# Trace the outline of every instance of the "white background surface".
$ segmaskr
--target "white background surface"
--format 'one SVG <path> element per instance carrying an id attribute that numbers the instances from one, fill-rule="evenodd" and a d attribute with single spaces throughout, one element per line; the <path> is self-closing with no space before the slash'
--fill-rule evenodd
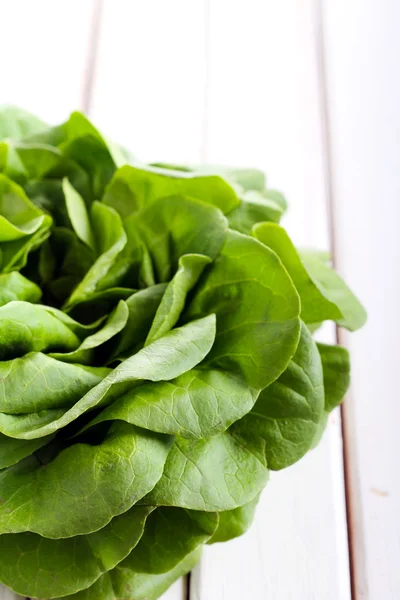
<path id="1" fill-rule="evenodd" d="M 398 474 L 400 398 L 398 393 L 400 274 L 400 77 L 400 3 L 396 0 L 107 0 L 0 0 L 1 56 L 0 103 L 16 103 L 52 122 L 62 121 L 73 108 L 86 108 L 99 127 L 132 149 L 140 158 L 190 162 L 207 161 L 259 167 L 267 171 L 271 185 L 284 191 L 291 208 L 285 224 L 298 245 L 332 249 L 338 269 L 366 304 L 370 323 L 350 339 L 340 337 L 351 349 L 353 361 L 352 388 L 343 413 L 346 446 L 343 451 L 340 411 L 333 416 L 321 445 L 295 466 L 273 475 L 264 493 L 251 531 L 233 543 L 209 547 L 189 580 L 176 583 L 162 600 L 397 600 L 400 596 L 400 482 Z M 326 341 L 335 341 L 335 331 L 328 327 L 324 333 Z M 14 600 L 14 596 L 0 590 L 0 600 Z"/>

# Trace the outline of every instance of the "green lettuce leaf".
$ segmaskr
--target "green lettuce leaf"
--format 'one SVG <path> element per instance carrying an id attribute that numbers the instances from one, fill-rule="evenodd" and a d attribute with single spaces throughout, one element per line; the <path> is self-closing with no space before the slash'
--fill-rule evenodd
<path id="1" fill-rule="evenodd" d="M 109 573 L 104 575 L 91 587 L 76 594 L 62 597 L 66 600 L 105 600 L 156 600 L 178 579 L 190 571 L 199 561 L 201 557 L 201 548 L 199 547 L 186 557 L 168 573 L 154 574 L 142 573 L 126 568 L 118 567 Z"/>
<path id="2" fill-rule="evenodd" d="M 0 140 L 7 138 L 19 139 L 31 134 L 35 134 L 47 128 L 47 125 L 40 119 L 34 115 L 18 107 L 6 105 L 0 107 Z"/>
<path id="3" fill-rule="evenodd" d="M 106 376 L 96 385 L 91 384 L 91 389 L 84 394 L 74 405 L 60 416 L 56 411 L 54 420 L 48 422 L 46 417 L 46 424 L 41 424 L 41 414 L 38 419 L 21 421 L 20 415 L 6 414 L 0 413 L 0 431 L 10 436 L 25 439 L 33 439 L 51 434 L 71 423 L 86 412 L 104 404 L 109 404 L 135 384 L 145 380 L 156 381 L 173 379 L 197 365 L 208 353 L 215 339 L 215 315 L 210 316 L 192 322 L 180 328 L 175 329 L 123 362 Z M 42 405 L 36 395 L 30 396 L 30 390 L 28 386 L 23 397 L 23 406 L 35 408 Z M 72 384 L 66 386 L 60 385 L 60 405 L 65 403 L 64 395 L 73 393 L 74 388 Z M 44 389 L 41 396 L 44 404 L 55 404 L 51 394 Z M 13 402 L 8 396 L 4 395 L 3 400 L 5 406 L 12 410 Z M 38 355 L 40 359 L 34 355 L 34 359 L 43 362 L 56 360 L 45 355 Z M 64 369 L 72 371 L 76 366 L 57 361 Z M 92 367 L 78 367 L 86 372 L 91 372 Z M 23 378 L 19 385 L 23 387 Z M 31 360 L 30 355 L 26 356 Z"/>
<path id="4" fill-rule="evenodd" d="M 284 210 L 280 204 L 264 193 L 252 190 L 244 192 L 240 195 L 240 205 L 235 208 L 229 213 L 228 218 L 230 227 L 242 233 L 251 234 L 252 229 L 255 224 L 266 221 L 279 222 Z"/>
<path id="5" fill-rule="evenodd" d="M 62 595 L 72 594 L 89 587 L 106 572 L 112 569 L 127 556 L 138 543 L 143 534 L 146 520 L 153 509 L 152 507 L 133 507 L 122 515 L 114 518 L 102 530 L 86 535 L 64 539 L 47 539 L 33 533 L 8 534 L 0 536 L 0 551 L 4 557 L 0 564 L 0 581 L 9 586 L 16 592 L 24 595 L 28 594 L 40 597 L 52 598 Z"/>
<path id="6" fill-rule="evenodd" d="M 308 272 L 303 264 L 299 255 L 285 230 L 278 225 L 271 223 L 263 223 L 255 226 L 253 230 L 254 236 L 264 244 L 273 250 L 279 257 L 287 270 L 293 281 L 299 294 L 301 301 L 301 316 L 304 322 L 311 324 L 330 319 L 337 320 L 342 318 L 342 314 L 338 306 L 322 293 L 317 284 Z"/>
<path id="7" fill-rule="evenodd" d="M 163 336 L 175 326 L 184 308 L 186 300 L 188 294 L 197 282 L 206 265 L 211 264 L 211 259 L 207 256 L 199 254 L 187 254 L 179 257 L 179 266 L 177 271 L 169 283 L 158 308 L 146 339 L 146 345 Z"/>
<path id="8" fill-rule="evenodd" d="M 170 381 L 148 383 L 135 388 L 118 399 L 91 422 L 90 426 L 109 420 L 122 420 L 146 429 L 193 439 L 207 438 L 227 429 L 231 424 L 245 415 L 253 406 L 258 394 L 255 390 L 250 389 L 240 378 L 222 371 L 207 369 L 193 369 Z"/>
<path id="9" fill-rule="evenodd" d="M 324 406 L 324 397 L 323 374 L 320 355 L 317 347 L 306 326 L 302 324 L 300 341 L 295 354 L 283 374 L 267 388 L 263 390 L 251 411 L 240 421 L 234 426 L 234 430 L 250 438 L 261 438 L 265 445 L 265 455 L 269 469 L 277 470 L 287 467 L 300 459 L 312 446 L 320 422 L 323 416 Z"/>
<path id="10" fill-rule="evenodd" d="M 200 282 L 190 303 L 185 318 L 193 319 L 213 311 L 217 316 L 217 331 L 215 343 L 206 361 L 210 366 L 241 374 L 250 386 L 261 389 L 269 385 L 284 371 L 295 351 L 299 340 L 300 322 L 298 317 L 300 310 L 299 299 L 291 280 L 274 253 L 257 241 L 247 236 L 230 231 L 222 251 Z"/>
<path id="11" fill-rule="evenodd" d="M 55 436 L 49 436 L 33 440 L 21 440 L 9 437 L 0 433 L 0 470 L 12 466 L 41 448 L 49 443 Z"/>
<path id="12" fill-rule="evenodd" d="M 267 482 L 268 476 L 265 459 L 253 445 L 252 436 L 237 436 L 228 430 L 205 440 L 194 441 L 181 438 L 177 438 L 168 455 L 163 475 L 153 490 L 145 499 L 146 503 L 157 505 L 175 506 L 204 511 L 221 511 L 234 509 L 253 500 Z"/>
<path id="13" fill-rule="evenodd" d="M 323 371 L 324 387 L 325 397 L 323 417 L 316 433 L 313 443 L 313 448 L 318 444 L 326 428 L 328 421 L 329 413 L 337 407 L 343 400 L 350 384 L 350 359 L 348 351 L 344 348 L 340 346 L 333 346 L 319 343 L 317 344 L 321 359 Z"/>
<path id="14" fill-rule="evenodd" d="M 359 301 L 351 291 L 341 277 L 322 260 L 316 256 L 309 253 L 303 253 L 301 256 L 303 263 L 323 294 L 338 306 L 342 314 L 342 318 L 337 320 L 338 324 L 346 328 L 351 331 L 355 331 L 363 326 L 368 318 L 365 310 Z"/>
<path id="15" fill-rule="evenodd" d="M 208 542 L 209 544 L 225 542 L 240 536 L 244 534 L 250 527 L 254 519 L 256 507 L 259 500 L 259 496 L 256 496 L 253 500 L 246 504 L 230 511 L 223 511 L 218 513 L 219 517 L 218 526 L 213 535 Z"/>
<path id="16" fill-rule="evenodd" d="M 0 483 L 3 501 L 0 505 L 0 534 L 33 532 L 50 539 L 69 538 L 97 531 L 107 525 L 113 517 L 121 514 L 128 510 L 151 490 L 160 478 L 172 441 L 171 437 L 143 431 L 126 423 L 114 423 L 104 440 L 100 445 L 75 444 L 63 450 L 49 464 L 42 464 L 37 457 L 33 456 L 0 473 Z"/>
<path id="17" fill-rule="evenodd" d="M 0 414 L 17 415 L 28 413 L 37 413 L 49 408 L 71 407 L 95 386 L 104 380 L 110 370 L 104 367 L 89 367 L 77 364 L 70 364 L 62 362 L 40 352 L 31 352 L 21 357 L 0 362 L 0 379 L 2 383 L 0 390 Z M 2 429 L 0 415 L 0 430 Z"/>
<path id="18" fill-rule="evenodd" d="M 49 234 L 49 229 L 52 223 L 51 217 L 46 215 L 33 204 L 26 195 L 21 187 L 0 172 L 0 268 L 4 273 L 23 267 L 26 263 L 28 254 L 43 242 Z"/>
<path id="19" fill-rule="evenodd" d="M 10 302 L 19 300 L 34 303 L 38 302 L 40 300 L 42 293 L 39 287 L 33 282 L 26 278 L 16 271 L 12 271 L 11 273 L 4 274 L 0 274 L 0 307 L 1 307 Z"/>
<path id="20" fill-rule="evenodd" d="M 121 570 L 128 569 L 136 572 L 154 574 L 165 573 L 171 570 L 200 545 L 208 541 L 214 533 L 218 525 L 218 513 L 212 512 L 192 511 L 179 508 L 167 507 L 162 507 L 157 509 L 149 516 L 144 533 L 137 547 L 130 554 L 121 565 Z M 173 539 L 175 544 L 170 544 Z"/>
<path id="21" fill-rule="evenodd" d="M 103 202 L 118 211 L 124 218 L 137 211 L 152 204 L 155 200 L 177 195 L 197 199 L 217 207 L 225 214 L 231 211 L 239 202 L 233 189 L 221 177 L 200 175 L 178 171 L 173 172 L 169 170 L 150 166 L 145 169 L 129 166 L 124 166 L 117 171 L 107 188 L 104 195 Z"/>
<path id="22" fill-rule="evenodd" d="M 91 218 L 93 230 L 93 237 L 98 248 L 98 257 L 96 261 L 86 274 L 81 282 L 74 290 L 64 307 L 66 311 L 82 300 L 86 300 L 92 294 L 103 289 L 102 283 L 102 279 L 106 277 L 117 256 L 125 246 L 127 239 L 120 217 L 114 210 L 98 202 L 94 202 L 91 209 Z"/>

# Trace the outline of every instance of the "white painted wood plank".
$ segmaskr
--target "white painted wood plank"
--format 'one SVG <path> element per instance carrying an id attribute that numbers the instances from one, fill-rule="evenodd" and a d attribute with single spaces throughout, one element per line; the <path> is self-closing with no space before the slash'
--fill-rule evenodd
<path id="1" fill-rule="evenodd" d="M 186 578 L 182 578 L 175 582 L 162 596 L 159 600 L 186 600 Z"/>
<path id="2" fill-rule="evenodd" d="M 398 370 L 400 326 L 398 315 L 400 296 L 400 239 L 399 235 L 400 209 L 400 103 L 399 64 L 400 42 L 398 31 L 400 20 L 400 4 L 394 0 L 352 0 L 324 1 L 324 18 L 326 37 L 326 68 L 330 117 L 333 194 L 336 216 L 336 257 L 339 269 L 363 300 L 369 313 L 369 322 L 364 329 L 347 340 L 353 359 L 351 401 L 346 412 L 352 497 L 353 547 L 356 599 L 381 600 L 395 600 L 400 597 L 400 572 L 397 565 L 400 552 L 400 480 L 398 476 L 399 434 Z"/>
<path id="3" fill-rule="evenodd" d="M 210 5 L 210 63 L 207 132 L 207 161 L 252 165 L 268 170 L 271 184 L 285 191 L 291 204 L 286 224 L 296 243 L 328 249 L 324 156 L 321 103 L 316 56 L 313 1 L 287 0 L 281 2 L 252 0 L 214 0 Z M 243 598 L 285 600 L 346 600 L 350 598 L 347 535 L 344 498 L 340 419 L 340 413 L 335 413 L 320 447 L 290 469 L 274 474 L 262 497 L 253 528 L 244 537 L 227 544 L 206 548 L 201 564 L 192 574 L 192 600 L 238 600 Z M 332 329 L 324 339 L 333 342 L 334 336 Z"/>
<path id="4" fill-rule="evenodd" d="M 122 0 L 104 0 L 102 24 L 90 115 L 99 127 L 131 150 L 140 158 L 147 161 L 200 162 L 204 146 L 204 126 L 206 67 L 205 21 L 206 17 L 204 0 L 169 0 L 149 0 L 145 2 Z M 163 595 L 162 600 L 186 600 L 186 581 L 181 579 Z"/>
<path id="5" fill-rule="evenodd" d="M 41 116 L 44 120 L 56 123 L 65 118 L 73 109 L 81 107 L 84 82 L 87 66 L 89 34 L 95 1 L 67 0 L 34 0 L 0 0 L 1 30 L 0 42 L 1 70 L 0 93 L 0 104 L 16 104 Z M 20 598 L 0 585 L 0 600 L 12 600 Z"/>
<path id="6" fill-rule="evenodd" d="M 98 67 L 93 94 L 91 115 L 99 126 L 135 152 L 144 160 L 194 161 L 199 162 L 203 145 L 204 100 L 206 71 L 205 32 L 205 13 L 204 0 L 170 0 L 149 0 L 145 2 L 121 0 L 104 0 L 104 13 L 98 59 Z"/>
<path id="7" fill-rule="evenodd" d="M 50 122 L 62 121 L 72 110 L 81 107 L 82 101 L 83 86 L 87 65 L 89 32 L 94 4 L 92 0 L 60 0 L 56 3 L 52 0 L 0 0 L 0 12 L 2 29 L 0 39 L 1 70 L 0 97 L 0 104 L 16 104 L 39 115 Z"/>
<path id="8" fill-rule="evenodd" d="M 0 600 L 22 600 L 21 597 L 15 594 L 8 589 L 0 585 Z"/>

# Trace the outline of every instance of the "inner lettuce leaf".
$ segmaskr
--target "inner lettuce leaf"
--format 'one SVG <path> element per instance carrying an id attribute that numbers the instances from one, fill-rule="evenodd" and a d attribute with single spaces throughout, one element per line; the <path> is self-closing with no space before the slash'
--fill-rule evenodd
<path id="1" fill-rule="evenodd" d="M 247 532 L 270 471 L 286 468 L 299 460 L 321 440 L 330 412 L 342 402 L 350 380 L 350 359 L 344 348 L 316 343 L 311 334 L 327 319 L 353 332 L 365 323 L 365 310 L 330 264 L 326 254 L 296 249 L 280 221 L 288 205 L 281 193 L 270 188 L 264 174 L 257 169 L 207 165 L 144 164 L 97 129 L 82 113 L 75 112 L 61 125 L 51 126 L 20 108 L 1 107 L 0 118 L 0 581 L 17 593 L 30 598 L 85 600 L 155 600 L 199 561 L 204 544 L 228 541 Z"/>

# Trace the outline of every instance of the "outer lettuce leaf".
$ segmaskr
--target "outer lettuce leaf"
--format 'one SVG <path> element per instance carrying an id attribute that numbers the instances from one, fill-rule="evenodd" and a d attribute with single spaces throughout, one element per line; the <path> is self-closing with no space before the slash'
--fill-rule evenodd
<path id="1" fill-rule="evenodd" d="M 328 422 L 329 413 L 341 403 L 344 398 L 350 383 L 350 359 L 348 351 L 344 348 L 339 346 L 332 346 L 319 343 L 317 344 L 321 359 L 323 372 L 325 399 L 324 410 L 323 416 L 314 438 L 313 443 L 313 448 L 317 445 L 321 439 Z"/>
<path id="2" fill-rule="evenodd" d="M 103 406 L 110 403 L 134 385 L 144 380 L 157 381 L 173 379 L 197 365 L 208 353 L 215 339 L 215 316 L 211 315 L 175 329 L 126 360 L 105 377 L 99 384 L 94 386 L 77 402 L 60 416 L 57 412 L 53 421 L 48 422 L 46 417 L 47 424 L 41 424 L 41 415 L 38 416 L 36 428 L 31 426 L 35 421 L 26 420 L 21 422 L 20 416 L 5 415 L 0 413 L 0 431 L 13 437 L 24 439 L 33 439 L 51 434 L 71 423 L 86 412 L 98 406 Z M 38 402 L 37 397 L 30 398 L 30 391 L 28 387 L 26 402 L 30 401 L 34 404 Z M 54 404 L 54 400 L 44 393 L 42 398 L 50 404 Z M 69 386 L 60 390 L 61 396 L 69 391 Z M 75 367 L 66 363 L 60 363 L 65 369 Z M 85 370 L 89 367 L 80 367 Z"/>
<path id="3" fill-rule="evenodd" d="M 218 521 L 218 515 L 214 513 L 204 513 L 174 508 L 161 508 L 153 512 L 147 520 L 144 533 L 139 543 L 129 556 L 114 569 L 101 578 L 89 589 L 71 597 L 77 600 L 93 600 L 98 597 L 116 600 L 118 598 L 145 600 L 158 598 L 176 578 L 184 574 L 194 566 L 200 557 L 201 545 L 205 543 L 215 531 Z M 175 544 L 170 544 L 173 539 Z"/>
<path id="4" fill-rule="evenodd" d="M 175 580 L 184 575 L 194 567 L 200 559 L 201 555 L 201 548 L 199 547 L 188 555 L 169 572 L 160 574 L 148 574 L 121 568 L 116 570 L 111 573 L 111 579 L 113 587 L 115 591 L 114 600 L 121 598 L 124 600 L 155 600 L 161 596 Z"/>
<path id="5" fill-rule="evenodd" d="M 124 513 L 151 490 L 160 478 L 172 441 L 171 437 L 147 432 L 125 423 L 114 423 L 104 440 L 100 445 L 75 444 L 61 451 L 56 458 L 47 464 L 42 464 L 33 456 L 0 473 L 0 483 L 3 501 L 0 505 L 0 534 L 19 533 L 30 531 L 50 539 L 69 538 L 97 531 L 107 525 L 113 517 Z"/>
<path id="6" fill-rule="evenodd" d="M 223 511 L 218 513 L 219 517 L 218 527 L 213 535 L 208 542 L 210 544 L 228 541 L 244 534 L 250 527 L 253 521 L 257 504 L 259 500 L 259 496 L 258 496 L 247 504 L 229 511 Z"/>
<path id="7" fill-rule="evenodd" d="M 0 390 L 0 413 L 20 416 L 27 413 L 37 413 L 44 410 L 72 406 L 84 395 L 105 379 L 110 370 L 103 367 L 89 367 L 76 364 L 67 364 L 40 352 L 32 352 L 18 358 L 0 362 L 0 379 L 2 383 Z M 2 430 L 1 419 L 0 415 L 0 430 Z M 6 430 L 2 431 L 7 434 Z"/>
<path id="8" fill-rule="evenodd" d="M 160 574 L 151 574 L 138 572 L 127 569 L 117 568 L 101 577 L 95 584 L 86 590 L 70 596 L 63 596 L 65 600 L 104 600 L 156 600 L 178 579 L 190 571 L 199 561 L 201 557 L 201 547 L 199 547 L 187 556 L 169 572 Z"/>
<path id="9" fill-rule="evenodd" d="M 278 225 L 271 223 L 263 223 L 255 226 L 253 230 L 254 236 L 271 249 L 278 255 L 291 277 L 300 296 L 301 302 L 301 315 L 304 322 L 311 324 L 330 319 L 335 320 L 342 318 L 342 314 L 339 307 L 324 296 L 306 269 L 302 262 L 300 257 L 285 230 Z"/>
<path id="10" fill-rule="evenodd" d="M 265 456 L 270 469 L 277 470 L 287 467 L 300 459 L 312 446 L 320 422 L 323 417 L 324 400 L 323 374 L 320 356 L 317 347 L 306 326 L 302 324 L 300 341 L 295 354 L 292 358 L 287 368 L 277 380 L 268 387 L 262 391 L 252 410 L 240 421 L 234 426 L 234 430 L 250 438 L 261 438 L 265 445 Z"/>
<path id="11" fill-rule="evenodd" d="M 120 566 L 121 570 L 127 569 L 138 572 L 152 574 L 165 573 L 171 570 L 200 545 L 208 541 L 215 531 L 218 525 L 218 514 L 214 512 L 191 511 L 179 508 L 161 507 L 154 511 L 147 520 L 144 533 L 137 547 L 130 554 Z M 170 544 L 173 539 L 175 544 Z"/>
<path id="12" fill-rule="evenodd" d="M 315 256 L 305 252 L 301 256 L 304 264 L 321 291 L 333 302 L 339 307 L 343 317 L 337 321 L 339 325 L 346 328 L 351 331 L 355 331 L 363 326 L 368 318 L 365 310 L 359 301 L 346 284 L 341 277 L 322 260 Z"/>
<path id="13" fill-rule="evenodd" d="M 265 485 L 269 476 L 264 456 L 260 453 L 260 449 L 254 446 L 252 437 L 237 436 L 229 430 L 204 440 L 195 441 L 177 438 L 168 455 L 163 475 L 153 490 L 145 499 L 146 503 L 155 505 L 178 506 L 200 511 L 222 511 L 234 509 L 253 500 Z"/>
<path id="14" fill-rule="evenodd" d="M 16 592 L 23 595 L 52 598 L 62 595 L 73 594 L 91 586 L 95 582 L 106 572 L 112 569 L 127 556 L 138 543 L 143 534 L 146 520 L 153 509 L 152 507 L 133 507 L 122 515 L 114 518 L 101 530 L 90 534 L 66 539 L 48 539 L 32 533 L 24 533 L 0 536 L 0 551 L 3 557 L 0 563 L 0 581 L 9 586 Z"/>
<path id="15" fill-rule="evenodd" d="M 338 346 L 334 346 L 318 343 L 317 345 L 321 358 L 323 370 L 323 375 L 325 395 L 325 409 L 330 412 L 341 403 L 346 393 L 350 383 L 350 359 L 348 351 L 344 347 Z"/>
<path id="16" fill-rule="evenodd" d="M 185 316 L 188 320 L 213 312 L 217 315 L 217 332 L 215 344 L 207 358 L 207 365 L 242 375 L 250 386 L 259 389 L 266 387 L 284 371 L 295 351 L 299 340 L 300 322 L 298 317 L 300 310 L 299 299 L 292 282 L 279 260 L 273 252 L 255 240 L 235 232 L 230 231 L 223 249 L 211 268 L 205 274 L 196 290 Z"/>
<path id="17" fill-rule="evenodd" d="M 322 259 L 317 255 L 305 252 L 298 254 L 285 230 L 277 225 L 270 223 L 256 224 L 253 230 L 255 237 L 278 254 L 293 280 L 300 295 L 302 306 L 302 317 L 305 322 L 311 324 L 330 319 L 334 320 L 344 327 L 353 331 L 359 328 L 365 323 L 366 314 L 362 306 L 338 274 L 326 264 L 326 260 Z"/>
<path id="18" fill-rule="evenodd" d="M 135 388 L 115 401 L 91 422 L 89 427 L 110 420 L 122 420 L 149 430 L 176 435 L 190 439 L 198 439 L 207 438 L 225 430 L 233 423 L 250 411 L 259 393 L 249 388 L 240 378 L 225 372 L 211 369 L 193 369 L 170 381 L 147 383 Z"/>

